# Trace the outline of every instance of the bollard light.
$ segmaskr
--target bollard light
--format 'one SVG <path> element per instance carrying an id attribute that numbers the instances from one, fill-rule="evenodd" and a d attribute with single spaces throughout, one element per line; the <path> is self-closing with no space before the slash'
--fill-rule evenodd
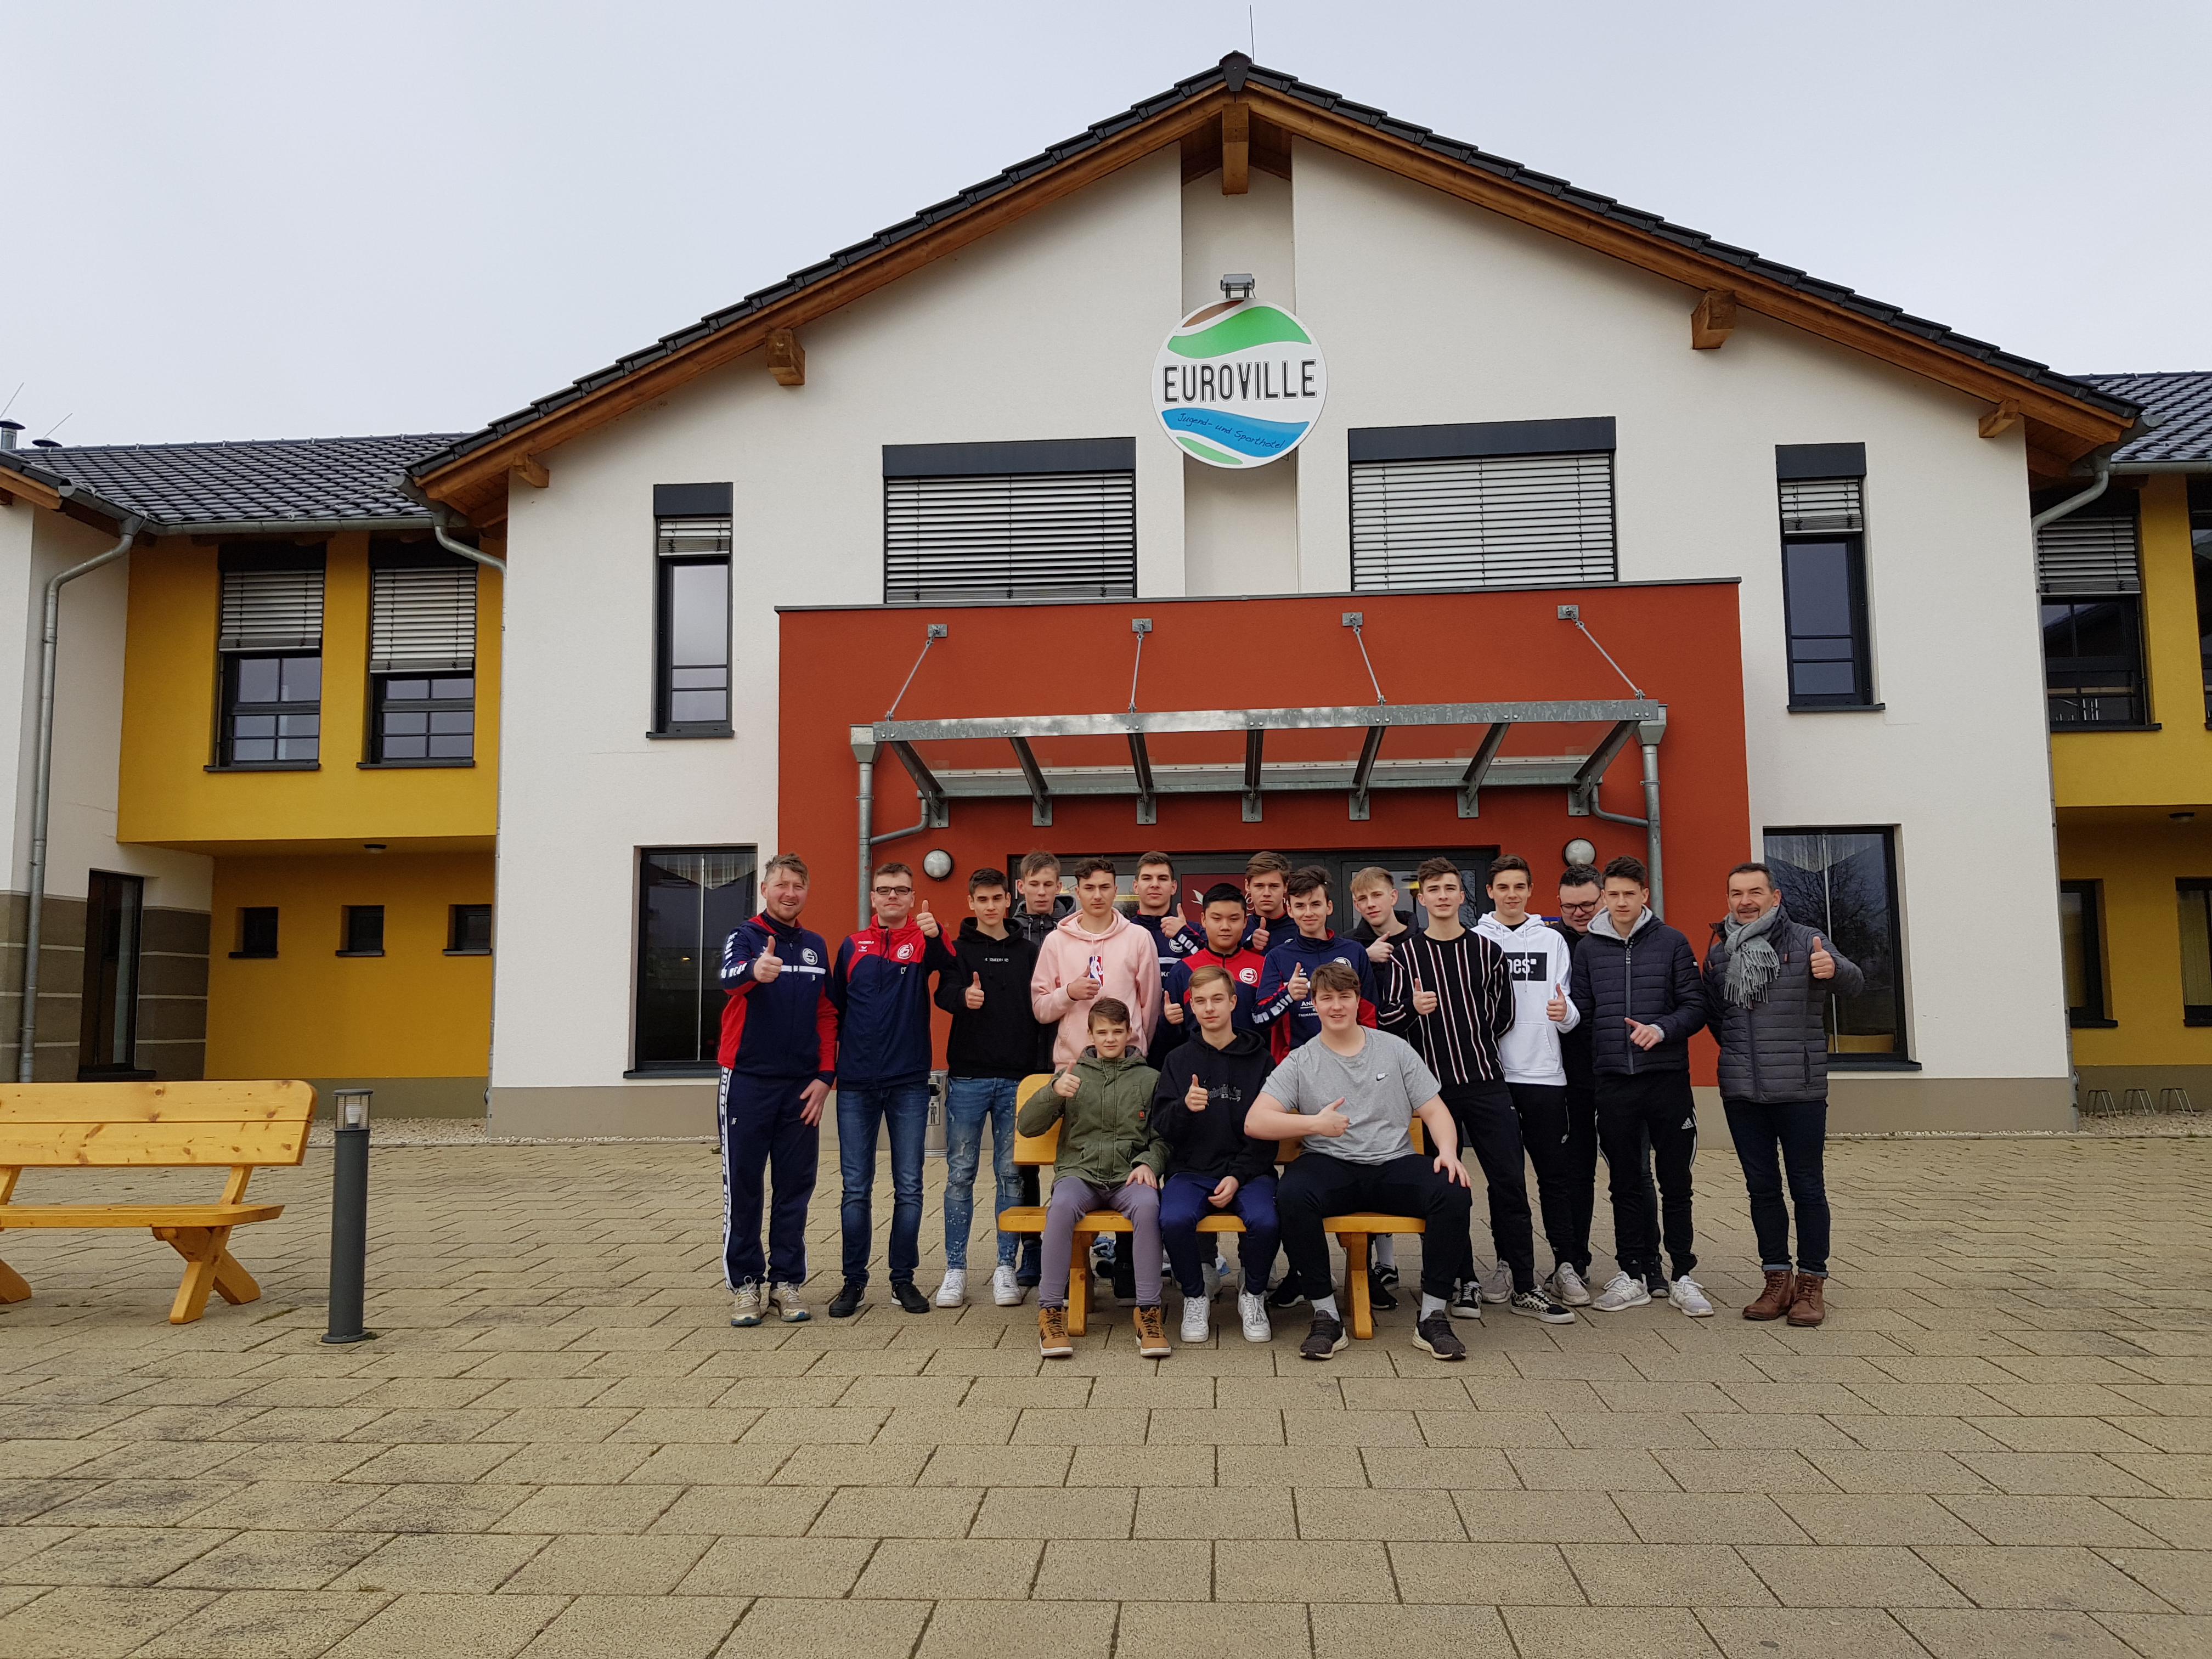
<path id="1" fill-rule="evenodd" d="M 322 1340 L 327 1344 L 348 1344 L 372 1339 L 377 1334 L 363 1329 L 369 1129 L 373 1091 L 338 1090 L 332 1096 L 337 1121 L 335 1133 L 328 1328 Z"/>

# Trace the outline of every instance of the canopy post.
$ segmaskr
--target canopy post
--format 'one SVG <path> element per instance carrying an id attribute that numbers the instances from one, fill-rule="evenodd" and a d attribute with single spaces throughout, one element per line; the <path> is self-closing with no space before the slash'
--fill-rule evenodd
<path id="1" fill-rule="evenodd" d="M 1638 731 L 1643 754 L 1643 787 L 1645 801 L 1646 861 L 1650 889 L 1650 904 L 1655 914 L 1663 917 L 1664 894 L 1662 872 L 1658 746 L 1667 727 L 1663 708 L 1656 718 L 1638 722 Z"/>

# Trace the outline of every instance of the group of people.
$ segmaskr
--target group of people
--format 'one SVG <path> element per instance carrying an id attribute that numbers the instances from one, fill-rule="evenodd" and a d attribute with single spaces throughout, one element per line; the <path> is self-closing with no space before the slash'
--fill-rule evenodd
<path id="1" fill-rule="evenodd" d="M 1348 884 L 1358 924 L 1340 935 L 1328 872 L 1266 851 L 1202 895 L 1194 927 L 1164 854 L 1138 860 L 1133 913 L 1123 913 L 1112 860 L 1079 860 L 1066 893 L 1059 860 L 1038 851 L 1018 872 L 973 871 L 966 916 L 951 938 L 902 862 L 871 874 L 872 921 L 836 947 L 800 926 L 809 875 L 794 854 L 769 860 L 759 915 L 732 933 L 723 952 L 720 1125 L 725 1187 L 725 1264 L 735 1326 L 806 1320 L 805 1236 L 823 1109 L 835 1086 L 842 1180 L 842 1280 L 829 1316 L 857 1314 L 869 1284 L 877 1146 L 887 1127 L 894 1194 L 887 1267 L 892 1299 L 913 1315 L 933 1308 L 917 1286 L 933 1008 L 948 1012 L 945 1271 L 934 1305 L 963 1305 L 984 1129 L 991 1140 L 998 1214 L 1046 1198 L 1042 1232 L 997 1231 L 992 1300 L 1012 1307 L 1037 1289 L 1040 1352 L 1072 1354 L 1066 1308 L 1077 1224 L 1099 1209 L 1127 1218 L 1109 1271 L 1146 1357 L 1167 1356 L 1164 1281 L 1181 1292 L 1182 1341 L 1206 1340 L 1217 1286 L 1232 1277 L 1200 1223 L 1210 1214 L 1238 1218 L 1236 1310 L 1246 1340 L 1272 1340 L 1270 1310 L 1310 1305 L 1304 1357 L 1325 1361 L 1346 1343 L 1324 1218 L 1360 1211 L 1413 1217 L 1424 1223 L 1415 1346 L 1443 1361 L 1466 1357 L 1453 1320 L 1480 1321 L 1486 1302 L 1550 1324 L 1665 1301 L 1692 1318 L 1714 1311 L 1697 1279 L 1691 1168 L 1698 1141 L 1688 1039 L 1710 1026 L 1720 1046 L 1719 1089 L 1746 1184 L 1765 1284 L 1743 1316 L 1812 1327 L 1824 1320 L 1830 1221 L 1824 1179 L 1827 997 L 1861 990 L 1861 969 L 1786 913 L 1767 866 L 1739 864 L 1704 959 L 1650 908 L 1645 867 L 1628 856 L 1561 873 L 1555 921 L 1532 913 L 1534 872 L 1517 854 L 1491 861 L 1481 907 L 1450 859 L 1429 859 L 1414 874 L 1419 927 L 1388 871 L 1363 869 Z M 1617 1272 L 1594 1290 L 1590 1234 L 1600 1153 L 1607 1165 Z M 1015 1139 L 1058 1127 L 1050 1194 L 1014 1157 Z M 1376 1240 L 1368 1288 L 1378 1307 L 1395 1307 L 1396 1264 L 1389 1236 Z M 1485 1183 L 1492 1261 L 1483 1267 L 1472 1234 L 1473 1164 Z M 1539 1214 L 1553 1263 L 1539 1277 L 1534 1237 Z M 1042 1073 L 1050 1081 L 1019 1101 L 1021 1081 Z"/>

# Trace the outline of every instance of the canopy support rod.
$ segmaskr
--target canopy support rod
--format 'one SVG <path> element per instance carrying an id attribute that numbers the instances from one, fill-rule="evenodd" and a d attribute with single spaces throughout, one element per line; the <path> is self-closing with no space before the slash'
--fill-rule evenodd
<path id="1" fill-rule="evenodd" d="M 1492 724 L 1462 779 L 1458 793 L 1458 817 L 1464 819 L 1479 817 L 1479 793 L 1510 729 L 1510 722 L 1498 721 Z"/>
<path id="2" fill-rule="evenodd" d="M 1374 690 L 1377 705 L 1387 703 L 1388 699 L 1381 691 L 1378 680 L 1364 642 L 1364 611 L 1348 611 L 1342 613 L 1342 625 L 1352 629 Z"/>
<path id="3" fill-rule="evenodd" d="M 1142 652 L 1146 636 L 1152 631 L 1152 620 L 1146 617 L 1132 618 L 1132 630 L 1137 636 L 1137 644 L 1129 696 L 1128 713 L 1134 714 L 1137 710 L 1137 696 L 1139 679 L 1141 671 Z"/>
<path id="4" fill-rule="evenodd" d="M 1053 820 L 1053 804 L 1048 785 L 1026 738 L 1017 736 L 1009 739 L 1027 784 L 1032 804 L 1032 827 L 1049 827 Z"/>
<path id="5" fill-rule="evenodd" d="M 925 644 L 884 718 L 887 721 L 894 717 L 897 708 L 934 642 L 948 635 L 948 624 L 931 623 L 927 625 Z"/>

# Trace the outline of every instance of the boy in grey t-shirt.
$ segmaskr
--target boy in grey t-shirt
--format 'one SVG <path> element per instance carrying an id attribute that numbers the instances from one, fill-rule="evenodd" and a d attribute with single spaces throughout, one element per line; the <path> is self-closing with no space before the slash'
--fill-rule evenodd
<path id="1" fill-rule="evenodd" d="M 1314 971 L 1310 995 L 1322 1032 L 1279 1065 L 1247 1115 L 1246 1133 L 1262 1139 L 1304 1139 L 1304 1151 L 1286 1169 L 1278 1188 L 1278 1212 L 1286 1255 L 1314 1307 L 1313 1329 L 1300 1349 L 1304 1358 L 1326 1361 L 1347 1340 L 1335 1301 L 1324 1218 L 1370 1210 L 1421 1218 L 1431 1237 L 1464 1238 L 1472 1207 L 1468 1174 L 1456 1155 L 1456 1131 L 1437 1080 L 1409 1045 L 1389 1035 L 1358 1026 L 1358 975 L 1347 964 L 1328 962 Z M 1466 1349 L 1452 1330 L 1446 1304 L 1458 1257 L 1453 1250 L 1425 1251 L 1415 1345 L 1441 1360 L 1464 1359 Z M 1413 1151 L 1409 1130 L 1414 1115 L 1422 1120 L 1433 1158 Z"/>

